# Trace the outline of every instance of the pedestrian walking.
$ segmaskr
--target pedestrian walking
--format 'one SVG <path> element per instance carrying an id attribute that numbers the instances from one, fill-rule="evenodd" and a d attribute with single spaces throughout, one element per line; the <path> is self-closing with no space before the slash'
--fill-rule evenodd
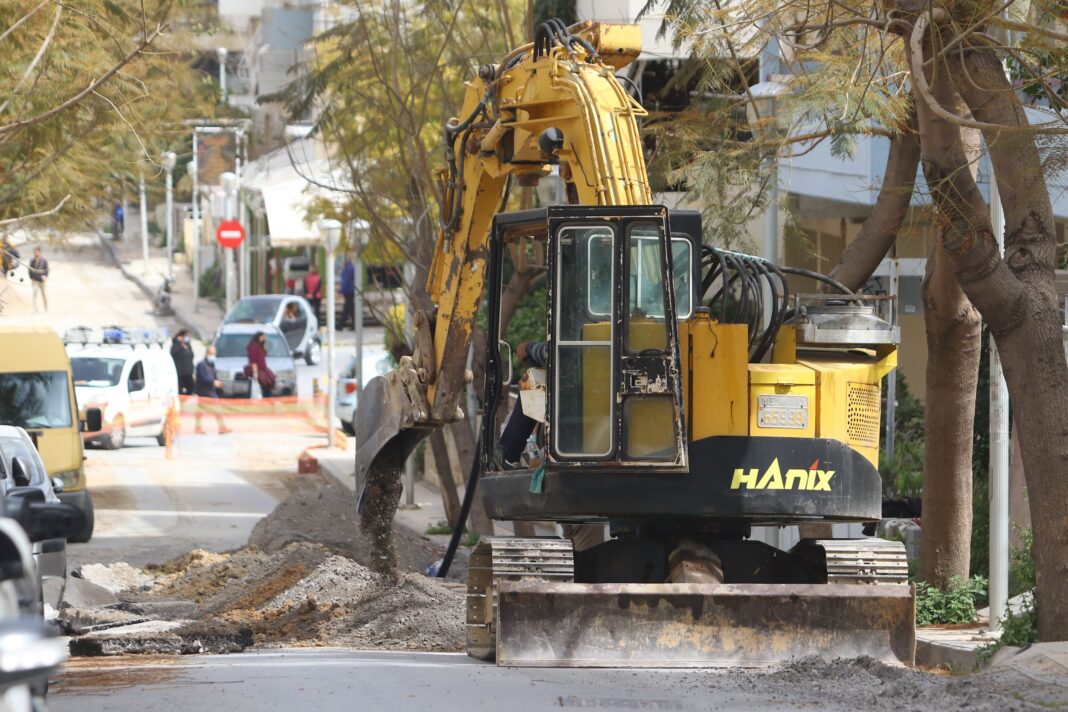
<path id="1" fill-rule="evenodd" d="M 120 203 L 116 203 L 113 210 L 113 223 L 114 227 L 113 234 L 113 239 L 118 240 L 124 233 L 124 211 L 122 206 Z"/>
<path id="2" fill-rule="evenodd" d="M 321 277 L 317 265 L 313 263 L 310 267 L 309 273 L 304 277 L 304 285 L 305 297 L 312 307 L 313 314 L 319 319 L 322 296 L 322 292 Z"/>
<path id="3" fill-rule="evenodd" d="M 267 364 L 266 334 L 262 331 L 256 333 L 248 343 L 247 348 L 248 364 L 245 368 L 245 374 L 252 382 L 250 388 L 250 398 L 260 397 L 266 398 L 271 396 L 275 385 L 275 375 Z"/>
<path id="4" fill-rule="evenodd" d="M 354 329 L 356 316 L 354 311 L 355 305 L 355 266 L 350 256 L 346 255 L 341 274 L 341 292 L 343 297 L 344 303 L 341 328 L 345 329 L 350 323 Z"/>
<path id="5" fill-rule="evenodd" d="M 225 434 L 232 431 L 226 426 L 217 401 L 219 396 L 218 392 L 222 385 L 217 376 L 215 365 L 216 349 L 212 344 L 207 347 L 205 358 L 196 366 L 196 380 L 195 391 L 197 398 L 197 408 L 195 414 L 195 432 L 199 434 L 205 433 L 201 425 L 202 414 L 206 412 L 214 415 L 217 425 L 219 434 Z"/>
<path id="6" fill-rule="evenodd" d="M 194 394 L 195 386 L 194 373 L 194 355 L 191 347 L 189 331 L 185 329 L 180 329 L 173 339 L 170 351 L 178 375 L 179 393 L 186 396 Z"/>
<path id="7" fill-rule="evenodd" d="M 29 274 L 33 289 L 33 302 L 35 311 L 37 311 L 38 296 L 40 296 L 45 311 L 48 311 L 48 306 L 45 285 L 48 279 L 49 273 L 49 265 L 47 259 L 43 257 L 40 247 L 35 247 L 34 254 L 29 266 Z"/>

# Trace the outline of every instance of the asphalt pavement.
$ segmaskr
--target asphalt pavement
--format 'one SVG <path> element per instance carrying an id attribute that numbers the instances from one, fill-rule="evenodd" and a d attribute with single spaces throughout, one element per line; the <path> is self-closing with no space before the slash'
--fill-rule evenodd
<path id="1" fill-rule="evenodd" d="M 125 712 L 203 708 L 209 699 L 211 709 L 240 710 L 316 710 L 320 712 L 363 710 L 388 710 L 398 712 L 497 710 L 525 712 L 565 708 L 593 709 L 701 710 L 724 708 L 725 699 L 715 700 L 697 680 L 714 678 L 718 673 L 672 670 L 508 669 L 473 660 L 463 654 L 365 652 L 330 649 L 283 649 L 224 656 L 161 659 L 79 660 L 68 667 L 49 697 L 54 712 Z M 757 693 L 734 692 L 729 699 L 730 710 L 793 710 L 805 708 L 786 702 L 776 703 Z"/>

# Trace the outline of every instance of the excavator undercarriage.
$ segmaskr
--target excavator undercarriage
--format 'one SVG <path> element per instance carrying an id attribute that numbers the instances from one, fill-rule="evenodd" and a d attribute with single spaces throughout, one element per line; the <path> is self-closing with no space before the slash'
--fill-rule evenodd
<path id="1" fill-rule="evenodd" d="M 704 244 L 700 214 L 653 205 L 636 120 L 645 113 L 614 75 L 640 51 L 640 34 L 634 26 L 545 24 L 534 42 L 483 68 L 468 86 L 463 115 L 446 128 L 445 216 L 427 286 L 437 312 L 415 314 L 415 353 L 363 389 L 356 420 L 356 473 L 363 527 L 384 549 L 384 568 L 390 568 L 389 527 L 400 496 L 400 467 L 421 439 L 435 428 L 464 417 L 458 397 L 472 377 L 465 365 L 476 313 L 485 299 L 487 340 L 479 454 L 465 492 L 465 508 L 479 495 L 493 520 L 533 522 L 552 537 L 483 537 L 470 556 L 467 605 L 468 651 L 473 657 L 524 666 L 663 666 L 763 665 L 802 655 L 854 656 L 911 665 L 914 655 L 914 597 L 901 544 L 867 537 L 801 539 L 787 550 L 764 542 L 756 534 L 794 525 L 853 525 L 879 520 L 882 494 L 878 463 L 880 381 L 896 364 L 897 329 L 885 317 L 886 301 L 853 293 L 825 277 Z M 546 362 L 519 375 L 502 306 L 507 278 L 526 269 L 544 281 Z M 499 213 L 509 176 L 531 183 L 555 165 L 572 204 Z M 520 407 L 532 425 L 526 451 L 518 464 L 494 456 L 504 413 Z M 828 294 L 798 295 L 790 286 L 794 277 L 822 280 Z"/>

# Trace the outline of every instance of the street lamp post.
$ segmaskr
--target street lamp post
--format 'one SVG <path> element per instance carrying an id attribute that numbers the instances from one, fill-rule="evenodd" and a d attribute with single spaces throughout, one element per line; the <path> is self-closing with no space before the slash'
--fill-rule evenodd
<path id="1" fill-rule="evenodd" d="M 225 266 L 225 299 L 227 312 L 231 308 L 234 302 L 234 248 L 225 247 L 223 251 Z M 224 193 L 224 215 L 226 220 L 233 219 L 232 201 L 237 185 L 237 176 L 231 172 L 225 172 L 220 175 L 220 183 Z"/>
<path id="2" fill-rule="evenodd" d="M 227 104 L 227 74 L 226 63 L 228 54 L 228 50 L 224 47 L 218 47 L 217 53 L 219 64 L 220 104 Z"/>
<path id="3" fill-rule="evenodd" d="M 174 207 L 173 202 L 173 170 L 176 164 L 176 153 L 169 151 L 164 154 L 164 166 L 166 177 L 166 237 L 168 266 L 167 277 L 173 279 Z"/>
<path id="4" fill-rule="evenodd" d="M 143 171 L 140 175 L 139 189 L 140 211 L 140 224 L 143 253 L 143 271 L 146 275 L 148 271 L 149 250 L 148 247 L 148 233 L 147 204 Z"/>
<path id="5" fill-rule="evenodd" d="M 326 420 L 328 447 L 333 448 L 335 444 L 335 430 L 333 424 L 336 394 L 335 373 L 335 331 L 336 327 L 335 264 L 335 249 L 341 233 L 341 223 L 333 219 L 324 219 L 319 221 L 318 228 L 324 238 L 327 256 L 326 272 L 327 284 L 327 308 L 326 312 L 327 322 L 327 405 Z M 357 365 L 360 360 L 360 354 L 357 349 Z"/>
<path id="6" fill-rule="evenodd" d="M 363 381 L 362 364 L 364 289 L 363 251 L 368 242 L 369 235 L 368 226 L 365 222 L 357 220 L 351 223 L 350 231 L 354 239 L 352 241 L 355 251 L 354 268 L 355 286 L 354 305 L 354 322 L 356 362 L 355 376 L 358 389 L 362 387 Z"/>

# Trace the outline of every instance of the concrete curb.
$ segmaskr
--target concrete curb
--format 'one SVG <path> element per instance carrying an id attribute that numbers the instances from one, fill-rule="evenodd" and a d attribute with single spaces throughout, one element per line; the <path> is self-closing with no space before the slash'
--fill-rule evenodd
<path id="1" fill-rule="evenodd" d="M 97 230 L 98 237 L 102 246 L 109 255 L 110 259 L 123 275 L 127 279 L 139 287 L 152 304 L 155 300 L 156 290 L 150 287 L 140 276 L 128 269 L 119 257 L 109 238 L 102 232 Z M 205 341 L 213 335 L 204 335 L 196 325 L 193 319 L 181 307 L 173 307 L 173 317 L 199 341 Z"/>
<path id="2" fill-rule="evenodd" d="M 965 628 L 950 628 L 933 626 L 916 629 L 916 665 L 933 668 L 946 667 L 958 672 L 971 672 L 980 667 L 982 650 L 996 641 L 1000 634 L 989 631 L 984 624 Z"/>

